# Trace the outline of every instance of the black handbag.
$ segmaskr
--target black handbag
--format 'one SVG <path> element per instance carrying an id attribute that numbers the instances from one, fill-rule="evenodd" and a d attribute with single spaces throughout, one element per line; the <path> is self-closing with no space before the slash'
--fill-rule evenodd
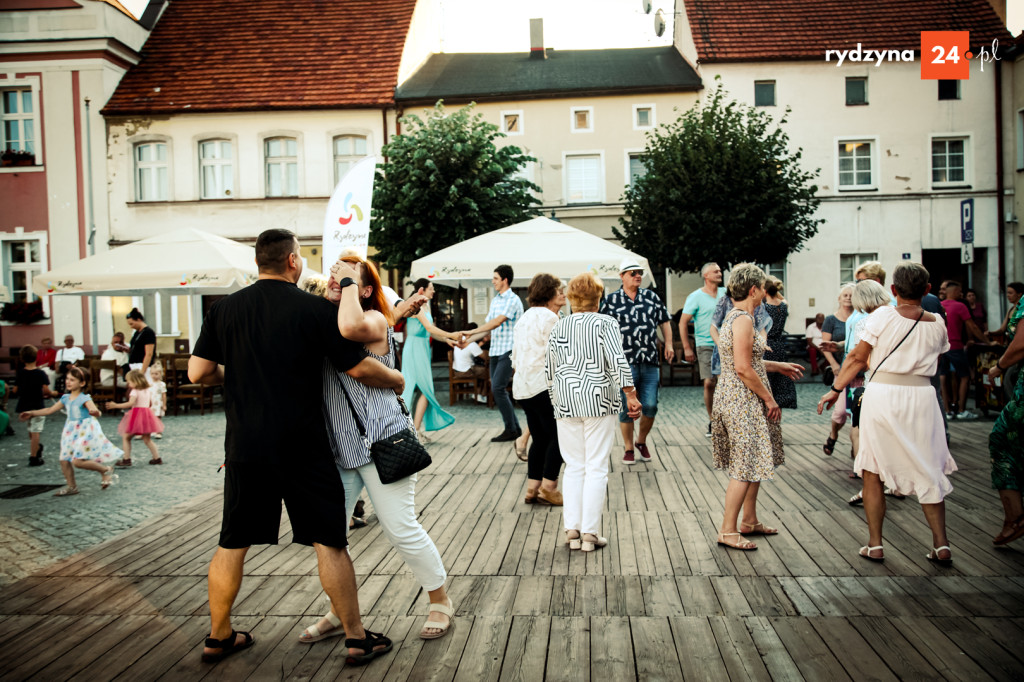
<path id="1" fill-rule="evenodd" d="M 833 384 L 835 377 L 834 371 L 831 366 L 826 366 L 821 373 L 822 379 L 824 385 L 829 387 Z"/>
<path id="2" fill-rule="evenodd" d="M 414 430 L 406 427 L 403 431 L 369 444 L 370 455 L 382 483 L 387 484 L 395 482 L 417 473 L 431 465 L 432 461 L 426 449 L 420 442 Z M 361 435 L 364 441 L 368 441 L 365 428 L 355 411 L 343 382 L 339 382 L 345 395 L 347 403 Z M 404 415 L 408 417 L 410 413 L 401 395 L 396 397 Z M 392 353 L 394 348 L 392 341 Z"/>

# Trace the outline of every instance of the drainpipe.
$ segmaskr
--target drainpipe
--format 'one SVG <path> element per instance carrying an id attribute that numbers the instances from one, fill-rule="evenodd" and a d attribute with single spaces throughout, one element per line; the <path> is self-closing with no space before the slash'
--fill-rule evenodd
<path id="1" fill-rule="evenodd" d="M 997 61 L 995 71 L 995 96 L 996 100 L 995 113 L 996 178 L 997 190 L 997 215 L 998 237 L 997 245 L 998 255 L 998 283 L 1000 292 L 1004 291 L 1006 287 L 1005 263 L 1006 255 L 1005 232 L 1004 218 L 1005 214 L 1004 181 L 1004 174 L 1002 96 L 1003 87 L 1002 78 L 1002 64 Z"/>
<path id="2" fill-rule="evenodd" d="M 87 212 L 89 229 L 87 242 L 89 249 L 89 256 L 95 255 L 95 237 L 96 231 L 94 215 L 93 174 L 91 136 L 90 97 L 84 97 L 85 111 L 86 149 L 87 184 L 87 191 L 88 195 Z M 98 351 L 99 346 L 97 332 L 97 298 L 93 294 L 90 298 L 90 329 L 94 350 Z"/>

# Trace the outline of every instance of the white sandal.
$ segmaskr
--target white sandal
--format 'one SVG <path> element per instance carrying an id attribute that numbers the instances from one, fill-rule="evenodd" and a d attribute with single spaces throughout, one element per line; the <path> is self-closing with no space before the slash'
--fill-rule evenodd
<path id="1" fill-rule="evenodd" d="M 306 628 L 299 638 L 299 642 L 310 643 L 316 642 L 330 637 L 341 636 L 345 634 L 341 624 L 340 618 L 333 613 L 329 611 L 323 618 L 329 621 L 332 625 L 331 629 L 321 632 L 317 624 Z"/>
<path id="2" fill-rule="evenodd" d="M 449 597 L 447 604 L 430 603 L 429 612 L 438 612 L 447 616 L 449 620 L 447 624 L 443 624 L 436 621 L 426 620 L 421 630 L 419 636 L 421 639 L 428 640 L 440 638 L 446 634 L 451 626 L 455 611 Z M 439 630 L 439 632 L 433 633 L 426 633 L 427 629 Z"/>
<path id="3" fill-rule="evenodd" d="M 582 536 L 581 550 L 584 552 L 590 552 L 607 545 L 607 538 L 601 537 L 592 533 L 584 533 Z"/>
<path id="4" fill-rule="evenodd" d="M 863 558 L 876 562 L 884 562 L 884 555 L 880 557 L 871 556 L 871 552 L 876 551 L 884 551 L 884 547 L 880 545 L 878 546 L 864 546 L 859 549 L 858 554 Z"/>

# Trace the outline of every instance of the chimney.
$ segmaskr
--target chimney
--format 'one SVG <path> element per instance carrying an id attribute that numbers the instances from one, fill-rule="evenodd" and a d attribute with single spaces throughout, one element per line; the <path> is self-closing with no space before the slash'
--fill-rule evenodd
<path id="1" fill-rule="evenodd" d="M 544 45 L 543 32 L 543 19 L 539 18 L 530 19 L 530 34 L 531 48 L 530 55 L 531 59 L 546 59 L 546 53 Z"/>

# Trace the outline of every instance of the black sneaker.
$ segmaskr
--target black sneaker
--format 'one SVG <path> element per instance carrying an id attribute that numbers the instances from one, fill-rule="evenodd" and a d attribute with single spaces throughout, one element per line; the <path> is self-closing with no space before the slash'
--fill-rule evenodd
<path id="1" fill-rule="evenodd" d="M 711 426 L 711 422 L 709 421 L 707 429 L 705 436 L 708 438 L 712 438 Z"/>
<path id="2" fill-rule="evenodd" d="M 36 466 L 41 466 L 45 464 L 45 461 L 39 456 L 34 457 L 30 457 L 27 465 L 31 467 Z"/>
<path id="3" fill-rule="evenodd" d="M 519 437 L 515 431 L 506 430 L 497 436 L 491 439 L 491 442 L 509 442 L 514 440 Z"/>

